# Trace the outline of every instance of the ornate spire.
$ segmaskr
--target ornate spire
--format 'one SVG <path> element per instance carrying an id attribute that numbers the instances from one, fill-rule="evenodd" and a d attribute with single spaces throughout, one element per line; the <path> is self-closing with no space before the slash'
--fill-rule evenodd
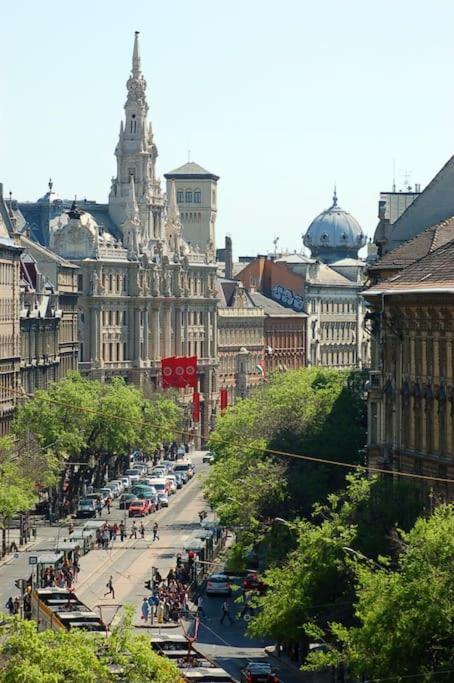
<path id="1" fill-rule="evenodd" d="M 136 199 L 135 189 L 135 185 L 134 176 L 131 175 L 129 185 L 129 190 L 128 199 L 126 207 L 126 219 L 132 222 L 137 223 L 139 222 L 139 211 Z"/>
<path id="2" fill-rule="evenodd" d="M 171 180 L 170 193 L 168 200 L 168 208 L 167 212 L 169 223 L 180 223 L 180 214 L 179 209 L 176 198 L 176 187 L 175 180 Z"/>
<path id="3" fill-rule="evenodd" d="M 139 31 L 135 31 L 134 46 L 133 50 L 132 65 L 132 75 L 135 77 L 139 77 L 141 73 L 141 64 L 139 44 Z"/>

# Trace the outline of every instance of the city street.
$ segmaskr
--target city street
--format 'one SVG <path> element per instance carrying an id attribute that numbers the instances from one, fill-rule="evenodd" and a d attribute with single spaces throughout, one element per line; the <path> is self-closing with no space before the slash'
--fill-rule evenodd
<path id="1" fill-rule="evenodd" d="M 140 607 L 143 597 L 150 594 L 143 583 L 151 578 L 152 567 L 158 568 L 163 578 L 175 563 L 176 554 L 182 550 L 192 531 L 199 527 L 198 512 L 206 507 L 201 490 L 200 483 L 209 466 L 202 463 L 202 452 L 196 452 L 191 456 L 196 468 L 196 476 L 170 499 L 169 507 L 142 519 L 146 530 L 145 539 L 128 537 L 123 543 L 118 539 L 105 550 L 95 549 L 82 556 L 80 562 L 81 569 L 76 586 L 76 592 L 79 598 L 92 608 L 100 611 L 103 618 L 109 625 L 124 605 L 129 604 L 137 607 L 135 625 L 140 626 Z M 245 637 L 245 622 L 237 618 L 241 606 L 232 602 L 233 625 L 219 623 L 222 598 L 204 596 L 204 608 L 207 614 L 201 621 L 197 647 L 238 679 L 241 668 L 250 660 L 268 657 L 263 648 L 270 642 Z M 52 551 L 58 541 L 66 537 L 68 532 L 66 526 L 39 526 L 37 542 L 30 548 L 21 552 L 0 567 L 0 598 L 3 606 L 9 596 L 19 594 L 13 582 L 19 578 L 27 578 L 30 574 L 29 557 L 43 550 Z M 279 673 L 284 683 L 296 683 L 301 680 L 320 683 L 324 679 L 306 676 L 269 656 L 270 661 Z M 118 522 L 123 519 L 129 532 L 132 522 L 115 501 L 110 514 L 104 509 L 102 519 Z M 105 596 L 107 583 L 111 576 L 116 597 Z M 159 525 L 159 540 L 153 542 L 151 529 L 156 520 Z M 85 520 L 74 520 L 74 527 L 84 526 Z M 146 631 L 150 634 L 158 632 L 151 628 Z M 178 628 L 171 631 L 177 633 L 183 632 Z M 208 519 L 213 518 L 210 511 Z M 136 520 L 138 527 L 141 520 Z"/>

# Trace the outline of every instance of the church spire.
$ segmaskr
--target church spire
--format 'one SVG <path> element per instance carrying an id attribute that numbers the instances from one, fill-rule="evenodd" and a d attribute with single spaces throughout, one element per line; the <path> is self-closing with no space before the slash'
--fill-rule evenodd
<path id="1" fill-rule="evenodd" d="M 135 31 L 134 46 L 133 50 L 132 65 L 132 73 L 133 77 L 139 77 L 141 73 L 141 64 L 139 44 L 139 31 Z"/>

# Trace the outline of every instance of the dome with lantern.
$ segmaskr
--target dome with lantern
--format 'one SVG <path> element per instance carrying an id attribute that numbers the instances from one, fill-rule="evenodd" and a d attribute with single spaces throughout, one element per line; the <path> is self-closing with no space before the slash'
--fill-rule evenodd
<path id="1" fill-rule="evenodd" d="M 316 258 L 325 263 L 332 263 L 345 258 L 358 258 L 358 252 L 366 243 L 366 237 L 358 221 L 350 214 L 338 205 L 337 195 L 335 189 L 332 205 L 313 220 L 303 238 L 304 245 L 310 249 L 312 258 Z"/>

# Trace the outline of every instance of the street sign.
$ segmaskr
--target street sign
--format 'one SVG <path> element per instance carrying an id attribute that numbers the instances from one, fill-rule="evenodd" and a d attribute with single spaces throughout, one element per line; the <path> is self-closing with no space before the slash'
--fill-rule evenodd
<path id="1" fill-rule="evenodd" d="M 38 560 L 37 556 L 29 556 L 29 565 L 36 565 Z"/>

